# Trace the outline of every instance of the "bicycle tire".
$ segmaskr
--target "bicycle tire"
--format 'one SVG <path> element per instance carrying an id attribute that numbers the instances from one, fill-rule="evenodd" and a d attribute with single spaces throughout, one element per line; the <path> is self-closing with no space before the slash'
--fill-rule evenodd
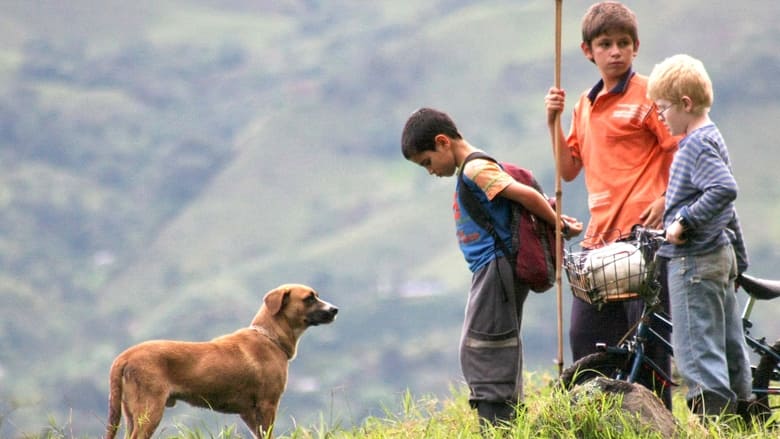
<path id="1" fill-rule="evenodd" d="M 628 363 L 629 353 L 597 352 L 588 355 L 579 359 L 561 373 L 559 380 L 560 385 L 567 390 L 571 390 L 574 386 L 583 384 L 598 377 L 615 378 L 619 372 L 624 371 Z"/>
<path id="2" fill-rule="evenodd" d="M 767 389 L 772 381 L 780 381 L 780 363 L 773 357 L 769 354 L 764 354 L 761 358 L 753 374 L 753 382 L 752 384 L 754 389 Z M 766 393 L 756 393 L 756 401 L 750 406 L 751 415 L 758 418 L 765 422 L 771 415 L 772 408 L 769 401 L 769 395 Z M 780 353 L 780 340 L 777 340 L 771 349 L 776 353 Z"/>

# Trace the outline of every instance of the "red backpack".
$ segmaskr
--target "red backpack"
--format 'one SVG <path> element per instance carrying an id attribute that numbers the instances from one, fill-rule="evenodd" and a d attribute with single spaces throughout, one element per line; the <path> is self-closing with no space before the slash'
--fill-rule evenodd
<path id="1" fill-rule="evenodd" d="M 556 276 L 555 226 L 535 216 L 519 203 L 511 202 L 512 219 L 511 223 L 512 239 L 512 251 L 506 248 L 504 241 L 499 237 L 489 213 L 481 204 L 476 196 L 463 182 L 463 170 L 467 162 L 478 157 L 498 163 L 496 160 L 482 152 L 474 152 L 465 159 L 459 177 L 461 203 L 471 217 L 477 224 L 491 235 L 502 252 L 514 261 L 516 278 L 523 283 L 528 285 L 532 291 L 539 292 L 547 291 L 554 285 Z M 500 167 L 517 181 L 532 187 L 544 195 L 543 190 L 530 171 L 510 163 L 500 162 Z M 547 198 L 551 205 L 555 209 L 555 200 Z"/>

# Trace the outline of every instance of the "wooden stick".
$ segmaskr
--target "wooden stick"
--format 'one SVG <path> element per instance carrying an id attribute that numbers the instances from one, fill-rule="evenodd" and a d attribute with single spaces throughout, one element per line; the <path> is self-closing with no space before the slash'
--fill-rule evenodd
<path id="1" fill-rule="evenodd" d="M 556 285 L 558 336 L 558 349 L 556 362 L 557 364 L 559 376 L 563 373 L 563 337 L 562 272 L 563 255 L 561 250 L 563 241 L 562 232 L 562 220 L 561 216 L 562 210 L 561 165 L 559 158 L 559 151 L 561 147 L 561 141 L 560 112 L 556 115 L 554 130 L 554 152 L 556 171 L 555 193 L 556 199 L 556 280 Z M 561 88 L 561 45 L 562 23 L 562 0 L 556 0 L 555 15 L 555 61 L 554 84 L 556 88 Z"/>

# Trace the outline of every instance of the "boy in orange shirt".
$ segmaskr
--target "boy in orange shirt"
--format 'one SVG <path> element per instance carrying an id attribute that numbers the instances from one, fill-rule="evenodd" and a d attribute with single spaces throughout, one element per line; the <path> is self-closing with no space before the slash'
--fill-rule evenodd
<path id="1" fill-rule="evenodd" d="M 619 2 L 607 1 L 592 5 L 582 19 L 582 52 L 598 69 L 601 77 L 595 86 L 583 93 L 574 106 L 572 122 L 568 138 L 555 123 L 557 115 L 564 110 L 565 90 L 552 87 L 545 98 L 548 124 L 553 139 L 557 128 L 561 139 L 565 139 L 557 158 L 560 164 L 562 179 L 572 181 L 583 171 L 588 195 L 588 204 L 591 217 L 583 245 L 588 250 L 612 241 L 631 230 L 632 226 L 640 223 L 653 228 L 661 228 L 664 205 L 664 194 L 668 182 L 669 170 L 676 147 L 676 140 L 657 116 L 654 102 L 646 97 L 647 78 L 632 71 L 632 64 L 639 47 L 637 19 L 633 12 Z M 643 304 L 641 300 L 605 304 L 600 308 L 575 298 L 571 313 L 570 342 L 574 361 L 593 352 L 598 341 L 614 346 L 639 318 Z M 647 350 L 652 359 L 668 372 L 671 368 L 670 359 L 658 345 Z M 661 395 L 667 407 L 671 407 L 671 394 L 648 377 L 643 383 Z M 662 304 L 668 309 L 668 290 L 664 280 L 661 295 Z M 665 263 L 659 266 L 661 279 L 665 279 Z"/>

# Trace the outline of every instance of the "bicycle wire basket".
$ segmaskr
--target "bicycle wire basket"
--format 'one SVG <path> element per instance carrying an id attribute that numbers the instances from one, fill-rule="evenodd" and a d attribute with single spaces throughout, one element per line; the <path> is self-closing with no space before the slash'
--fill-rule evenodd
<path id="1" fill-rule="evenodd" d="M 597 305 L 641 298 L 651 304 L 657 302 L 660 285 L 655 276 L 655 253 L 659 246 L 658 241 L 651 239 L 639 232 L 633 231 L 608 244 L 601 239 L 586 238 L 590 244 L 596 242 L 601 244 L 593 248 L 574 252 L 573 248 L 581 246 L 582 241 L 574 244 L 564 251 L 563 265 L 574 296 L 590 304 Z"/>

